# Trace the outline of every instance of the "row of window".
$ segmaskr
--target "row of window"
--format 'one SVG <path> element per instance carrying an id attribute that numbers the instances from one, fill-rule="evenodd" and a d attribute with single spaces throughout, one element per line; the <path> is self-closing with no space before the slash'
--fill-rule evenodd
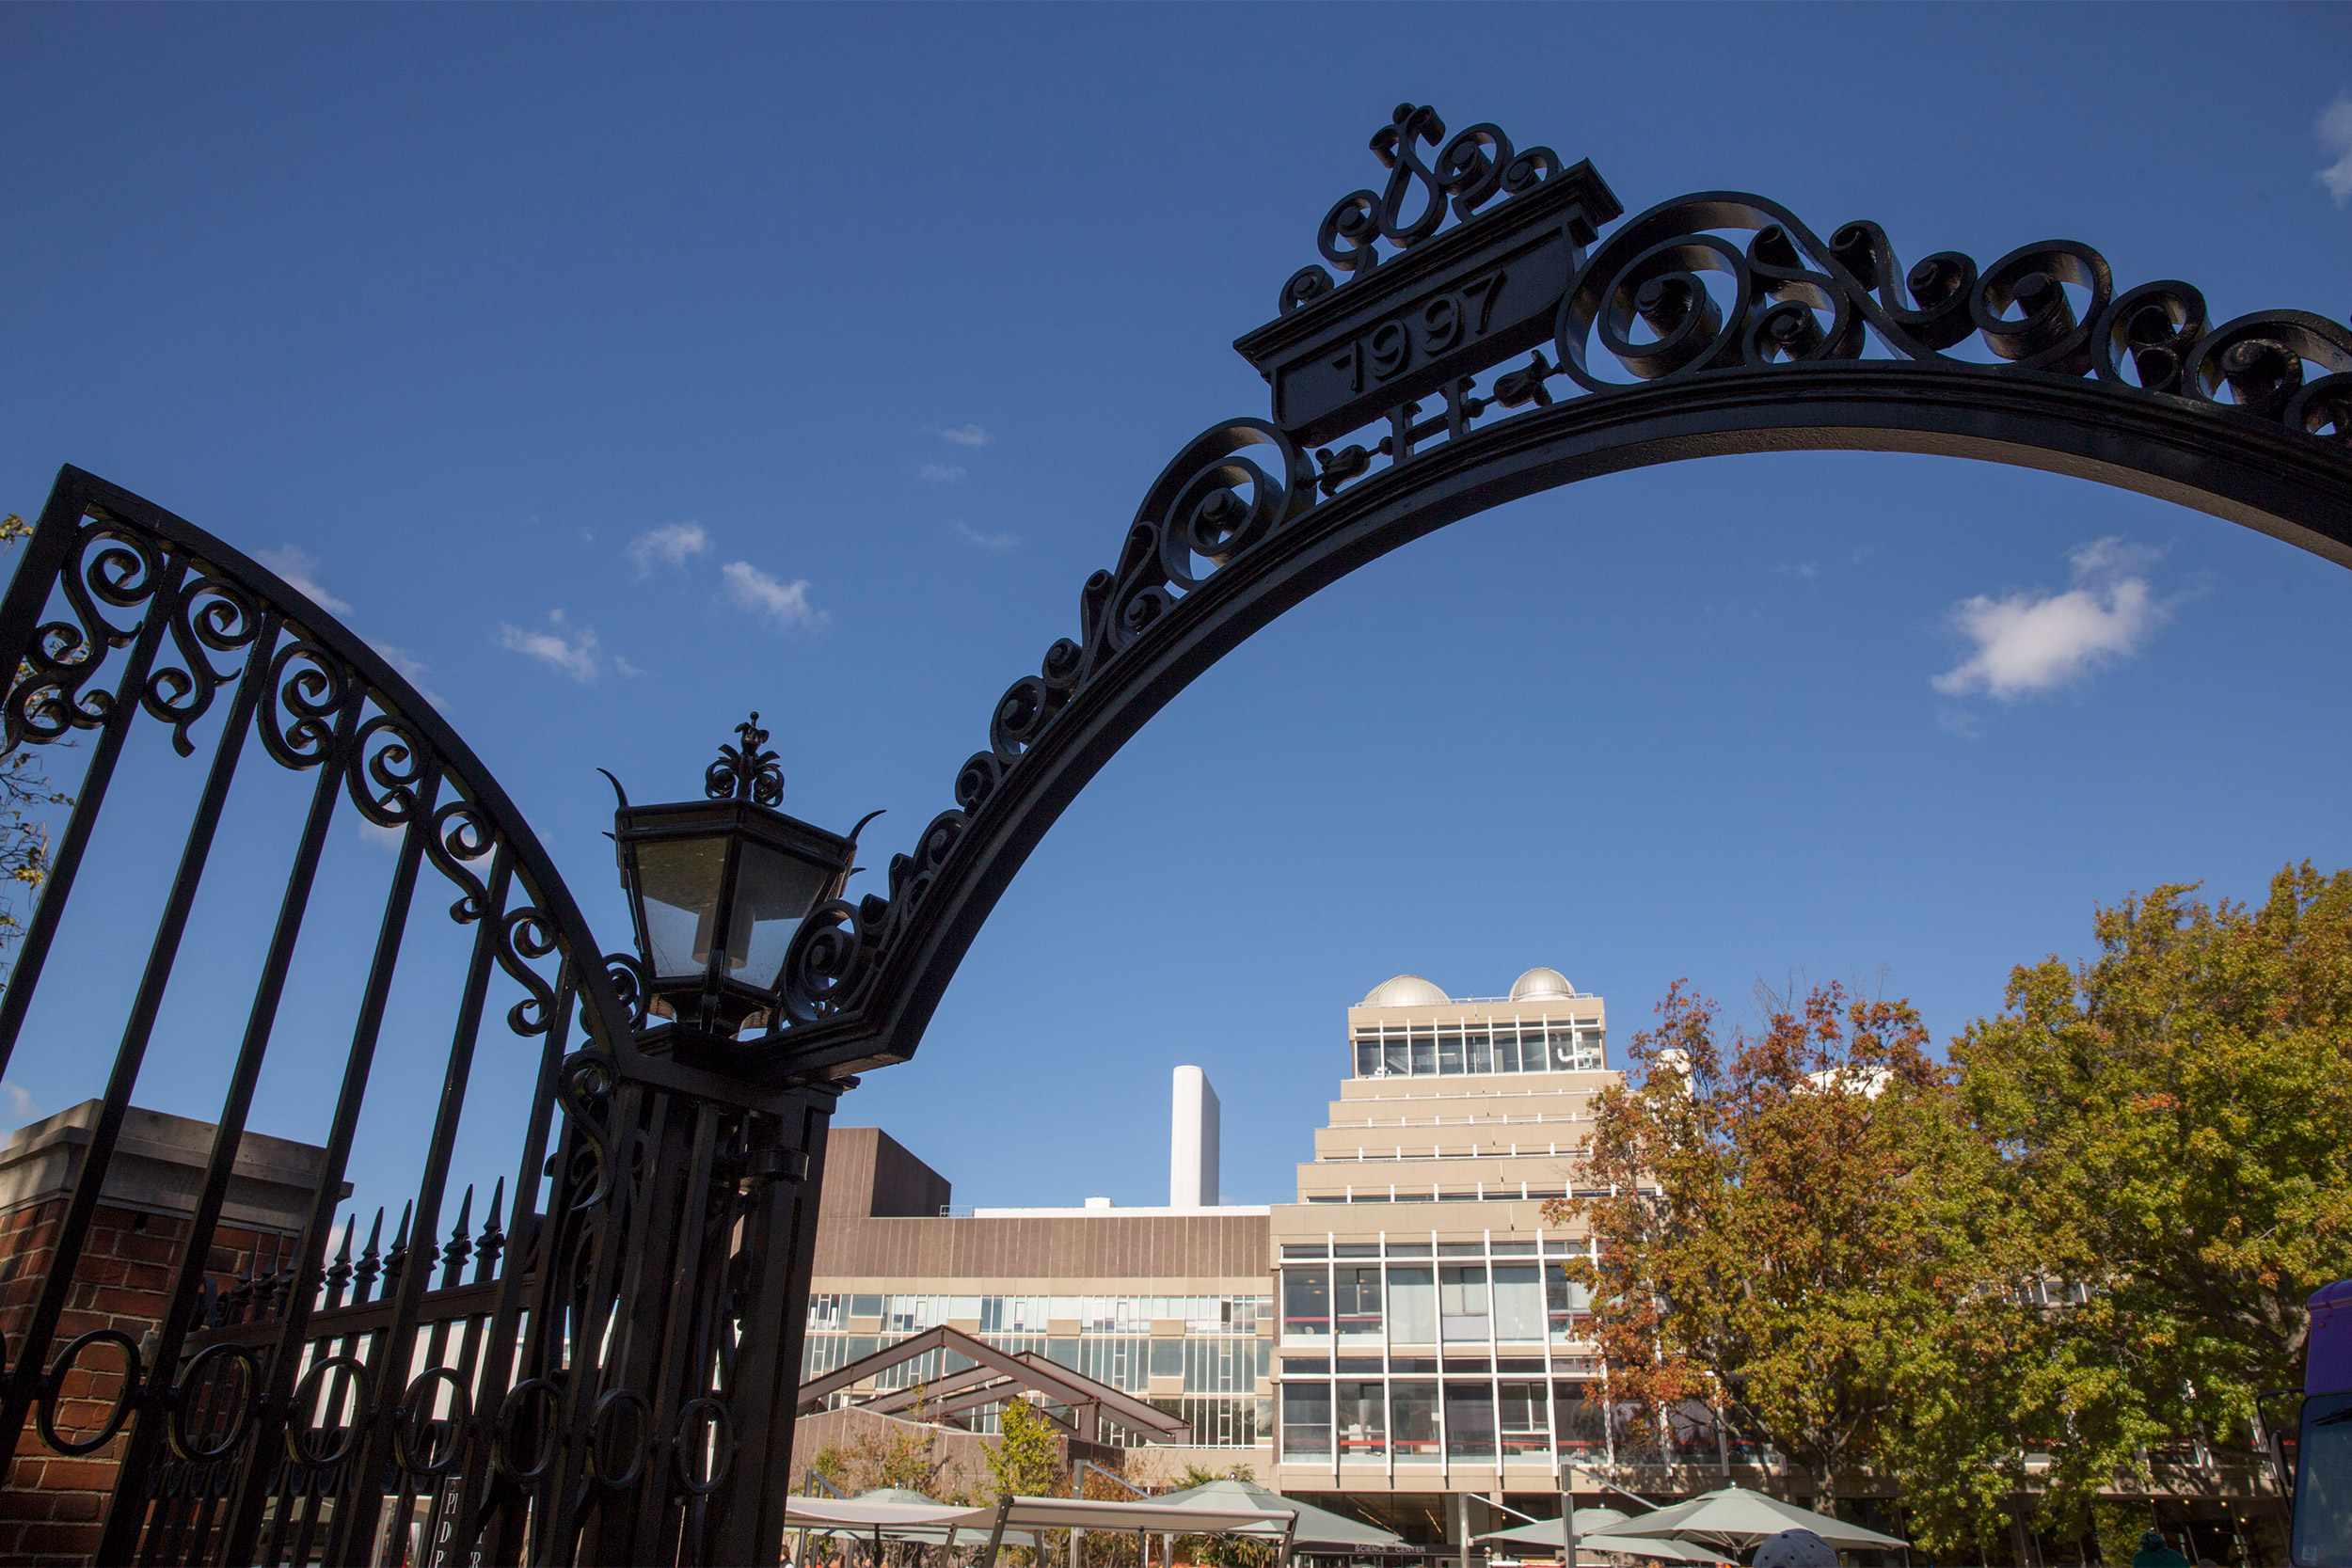
<path id="1" fill-rule="evenodd" d="M 1490 1024 L 1362 1027 L 1353 1033 L 1357 1077 L 1362 1078 L 1446 1076 L 1602 1069 L 1605 1062 L 1604 1032 L 1599 1027 L 1570 1027 L 1558 1022 L 1498 1021 Z"/>
<path id="2" fill-rule="evenodd" d="M 1163 1398 L 1148 1402 L 1191 1425 L 1194 1445 L 1207 1447 L 1248 1447 L 1270 1439 L 1274 1428 L 1271 1400 L 1242 1396 Z M 989 1436 L 1001 1433 L 1001 1402 L 967 1412 L 962 1417 L 971 1431 Z M 1106 1446 L 1136 1449 L 1159 1441 L 1156 1437 L 1132 1433 L 1106 1419 L 1099 1430 Z M 1070 1413 L 1063 1407 L 1049 1405 L 1045 1408 L 1066 1420 Z"/>
<path id="3" fill-rule="evenodd" d="M 1427 1462 L 1580 1454 L 1634 1459 L 1667 1454 L 1677 1464 L 1756 1463 L 1775 1461 L 1745 1423 L 1726 1422 L 1702 1401 L 1686 1401 L 1661 1420 L 1632 1403 L 1607 1404 L 1597 1384 L 1585 1381 L 1342 1380 L 1282 1384 L 1280 1448 L 1284 1460 L 1386 1460 Z"/>
<path id="4" fill-rule="evenodd" d="M 1568 1341 L 1588 1329 L 1589 1298 L 1584 1287 L 1566 1280 L 1561 1270 L 1530 1263 L 1401 1264 L 1316 1267 L 1285 1266 L 1282 1272 L 1282 1336 L 1285 1343 L 1337 1338 L 1414 1344 Z"/>
<path id="5" fill-rule="evenodd" d="M 977 1323 L 980 1334 L 1044 1333 L 1053 1320 L 1075 1321 L 1084 1334 L 1149 1334 L 1153 1321 L 1182 1320 L 1189 1334 L 1255 1334 L 1262 1305 L 1270 1311 L 1271 1298 L 1256 1296 L 995 1296 L 925 1294 L 861 1294 L 834 1292 L 810 1295 L 808 1324 L 810 1331 L 842 1331 L 851 1319 L 873 1319 L 882 1334 L 906 1335 L 959 1320 Z"/>

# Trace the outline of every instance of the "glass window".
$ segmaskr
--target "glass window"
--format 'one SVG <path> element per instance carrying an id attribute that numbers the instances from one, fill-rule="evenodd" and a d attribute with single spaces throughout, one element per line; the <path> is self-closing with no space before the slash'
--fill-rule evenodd
<path id="1" fill-rule="evenodd" d="M 1489 1319 L 1486 1271 L 1483 1265 L 1448 1266 L 1439 1270 L 1438 1299 L 1441 1332 L 1446 1340 L 1486 1340 L 1488 1337 Z"/>
<path id="2" fill-rule="evenodd" d="M 1715 1412 L 1703 1402 L 1694 1399 L 1680 1402 L 1667 1411 L 1667 1432 L 1676 1463 L 1692 1465 L 1712 1465 L 1721 1462 L 1717 1443 Z"/>
<path id="3" fill-rule="evenodd" d="M 1549 1031 L 1550 1053 L 1550 1066 L 1552 1070 L 1571 1070 L 1575 1065 L 1575 1033 L 1573 1029 L 1554 1028 Z"/>
<path id="4" fill-rule="evenodd" d="M 1382 1047 L 1384 1073 L 1391 1076 L 1404 1076 L 1410 1072 L 1406 1040 L 1401 1033 L 1391 1033 L 1385 1037 Z"/>
<path id="5" fill-rule="evenodd" d="M 1178 1338 L 1156 1338 L 1150 1341 L 1150 1354 L 1149 1374 L 1153 1377 L 1182 1377 L 1184 1370 L 1184 1356 L 1185 1341 Z"/>
<path id="6" fill-rule="evenodd" d="M 1447 1455 L 1455 1458 L 1492 1458 L 1495 1453 L 1495 1412 L 1493 1385 L 1482 1381 L 1477 1383 L 1449 1383 L 1444 1386 L 1444 1418 Z"/>
<path id="7" fill-rule="evenodd" d="M 1385 1385 L 1375 1381 L 1343 1381 L 1336 1386 L 1334 1406 L 1336 1442 L 1340 1455 L 1344 1458 L 1377 1458 L 1387 1453 Z"/>
<path id="8" fill-rule="evenodd" d="M 1430 1076 L 1436 1073 L 1436 1056 L 1434 1037 L 1430 1032 L 1417 1031 L 1410 1037 L 1412 1075 Z"/>
<path id="9" fill-rule="evenodd" d="M 1466 1030 L 1465 1044 L 1469 1072 L 1472 1074 L 1489 1074 L 1495 1070 L 1492 1048 L 1488 1032 L 1484 1027 Z"/>
<path id="10" fill-rule="evenodd" d="M 1371 1077 L 1378 1074 L 1381 1065 L 1381 1053 L 1379 1038 L 1376 1033 L 1358 1037 L 1355 1043 L 1357 1076 Z"/>
<path id="11" fill-rule="evenodd" d="M 1555 1387 L 1559 1418 L 1557 1441 L 1560 1454 L 1597 1456 L 1606 1450 L 1601 1402 L 1597 1385 L 1582 1381 L 1558 1383 Z"/>
<path id="12" fill-rule="evenodd" d="M 1391 1267 L 1389 1271 L 1389 1295 L 1388 1307 L 1391 1343 L 1431 1345 L 1438 1343 L 1437 1304 L 1433 1272 L 1429 1267 Z"/>
<path id="13" fill-rule="evenodd" d="M 1524 1264 L 1497 1264 L 1493 1271 L 1493 1294 L 1496 1338 L 1500 1340 L 1536 1343 L 1546 1338 L 1546 1308 L 1541 1269 L 1534 1263 Z"/>
<path id="14" fill-rule="evenodd" d="M 1604 1032 L 1596 1028 L 1580 1031 L 1579 1049 L 1585 1060 L 1583 1065 L 1590 1069 L 1599 1070 L 1605 1063 Z"/>
<path id="15" fill-rule="evenodd" d="M 1547 1404 L 1547 1386 L 1539 1381 L 1507 1381 L 1498 1385 L 1498 1440 L 1502 1456 L 1546 1453 L 1550 1442 Z"/>
<path id="16" fill-rule="evenodd" d="M 1391 1439 L 1395 1456 L 1402 1460 L 1421 1459 L 1434 1461 L 1440 1457 L 1438 1408 L 1438 1385 L 1433 1382 L 1398 1382 L 1390 1384 Z"/>
<path id="17" fill-rule="evenodd" d="M 1460 1030 L 1441 1031 L 1438 1037 L 1438 1069 L 1441 1075 L 1461 1075 L 1464 1071 L 1463 1036 Z"/>
<path id="18" fill-rule="evenodd" d="M 1329 1272 L 1323 1268 L 1290 1268 L 1283 1270 L 1283 1331 L 1285 1338 L 1323 1338 L 1330 1334 Z"/>
<path id="19" fill-rule="evenodd" d="M 850 1316 L 860 1318 L 879 1318 L 882 1313 L 882 1297 L 879 1294 L 851 1295 L 850 1310 Z"/>
<path id="20" fill-rule="evenodd" d="M 1327 1457 L 1331 1451 L 1331 1386 L 1327 1382 L 1284 1383 L 1281 1392 L 1282 1451 L 1285 1457 Z"/>
<path id="21" fill-rule="evenodd" d="M 1516 1037 L 1515 1025 L 1506 1023 L 1495 1026 L 1492 1038 L 1495 1070 L 1499 1072 L 1516 1072 L 1519 1070 L 1519 1054 Z"/>
<path id="22" fill-rule="evenodd" d="M 1551 1264 L 1543 1270 L 1549 1338 L 1556 1340 L 1580 1340 L 1588 1337 L 1590 1321 L 1589 1293 L 1586 1287 L 1568 1280 L 1559 1264 Z"/>
<path id="23" fill-rule="evenodd" d="M 1377 1268 L 1342 1268 L 1336 1270 L 1334 1287 L 1335 1329 L 1341 1335 L 1377 1335 L 1382 1331 L 1381 1300 L 1381 1271 Z"/>

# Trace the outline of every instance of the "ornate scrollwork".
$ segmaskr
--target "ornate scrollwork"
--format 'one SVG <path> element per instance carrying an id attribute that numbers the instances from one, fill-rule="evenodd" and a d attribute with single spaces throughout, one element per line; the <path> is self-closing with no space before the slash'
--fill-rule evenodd
<path id="1" fill-rule="evenodd" d="M 462 926 L 481 919 L 489 908 L 489 890 L 468 863 L 486 858 L 496 847 L 496 830 L 484 814 L 470 802 L 460 800 L 437 809 L 424 846 L 426 855 L 437 869 L 460 889 L 460 897 L 449 907 L 452 919 Z"/>
<path id="2" fill-rule="evenodd" d="M 1391 123 L 1375 133 L 1369 145 L 1389 173 L 1380 192 L 1363 188 L 1345 195 L 1327 212 L 1317 231 L 1317 249 L 1331 265 L 1353 279 L 1370 274 L 1382 261 L 1377 246 L 1383 241 L 1401 252 L 1421 245 L 1440 231 L 1450 208 L 1456 220 L 1467 220 L 1496 195 L 1521 196 L 1561 169 L 1559 156 L 1547 146 L 1516 150 L 1506 134 L 1490 121 L 1470 125 L 1448 141 L 1444 122 L 1432 106 L 1406 103 L 1395 107 Z M 1324 266 L 1309 266 L 1287 279 L 1279 294 L 1279 313 L 1288 315 L 1338 287 Z M 1422 160 L 1422 148 L 1440 148 L 1433 164 Z M 1409 219 L 1405 215 L 1418 195 L 1418 211 Z"/>
<path id="3" fill-rule="evenodd" d="M 551 1028 L 557 1008 L 555 990 L 529 963 L 558 950 L 559 937 L 550 915 L 541 908 L 527 905 L 508 911 L 500 918 L 494 954 L 501 968 L 526 990 L 526 995 L 507 1011 L 509 1028 L 518 1036 L 529 1037 L 546 1034 Z"/>
<path id="4" fill-rule="evenodd" d="M 741 799 L 772 808 L 780 804 L 785 782 L 775 752 L 764 750 L 770 732 L 758 727 L 758 713 L 753 711 L 748 721 L 735 727 L 741 739 L 738 746 L 720 745 L 720 759 L 709 766 L 705 776 L 706 797 L 714 800 Z"/>
<path id="5" fill-rule="evenodd" d="M 171 570 L 155 540 L 109 519 L 100 517 L 81 524 L 57 580 L 74 618 L 39 625 L 24 656 L 22 675 L 12 683 L 0 721 L 5 722 L 5 749 L 59 741 L 75 730 L 103 725 L 113 711 L 117 693 L 85 688 L 104 663 L 106 651 L 131 644 L 138 626 L 120 626 L 100 610 L 99 603 L 124 610 L 139 608 L 162 591 Z"/>
<path id="6" fill-rule="evenodd" d="M 1662 204 L 1622 224 L 1589 258 L 1560 310 L 1557 368 L 1591 393 L 1607 393 L 1627 384 L 1600 372 L 1606 361 L 1639 382 L 1732 369 L 1861 357 L 1871 339 L 1889 356 L 1973 374 L 2027 372 L 2097 378 L 2144 392 L 2178 396 L 2339 441 L 2352 412 L 2341 377 L 2352 372 L 2352 329 L 2305 311 L 2265 310 L 2210 327 L 2201 293 L 2185 281 L 2156 280 L 2116 294 L 2109 264 L 2091 246 L 2059 239 L 2021 246 L 1981 270 L 1962 252 L 1938 252 L 1905 272 L 1879 226 L 1858 221 L 1836 229 L 1826 245 L 1781 206 L 1754 195 L 1712 192 Z M 2000 364 L 1988 365 L 1945 354 L 1974 335 Z M 2307 364 L 2328 372 L 2306 384 Z M 1744 246 L 1725 236 L 1747 230 Z"/>
<path id="7" fill-rule="evenodd" d="M 570 1205 L 573 1211 L 590 1211 L 601 1206 L 612 1191 L 615 1175 L 612 1134 L 609 1123 L 612 1092 L 620 1081 L 617 1066 L 611 1053 L 596 1040 L 566 1055 L 557 1070 L 556 1090 L 566 1118 L 579 1134 L 579 1148 L 590 1168 L 571 1184 L 588 1189 Z"/>
<path id="8" fill-rule="evenodd" d="M 416 815 L 423 784 L 434 775 L 435 763 L 425 743 L 403 719 L 389 712 L 377 714 L 361 724 L 353 738 L 353 763 L 344 774 L 349 797 L 364 817 L 381 827 L 405 827 Z"/>
<path id="9" fill-rule="evenodd" d="M 236 678 L 237 670 L 215 670 L 207 654 L 238 652 L 250 645 L 262 629 L 262 618 L 252 597 L 238 584 L 215 573 L 186 582 L 174 597 L 168 629 L 180 662 L 161 665 L 151 671 L 141 699 L 147 713 L 172 725 L 172 744 L 182 757 L 192 755 L 194 748 L 187 732 L 209 709 L 220 684 Z"/>
<path id="10" fill-rule="evenodd" d="M 258 718 L 263 743 L 275 760 L 291 770 L 303 770 L 326 761 L 333 750 L 335 721 L 358 689 L 351 672 L 319 643 L 304 639 L 285 645 L 274 653 L 269 678 L 269 695 L 262 704 Z"/>

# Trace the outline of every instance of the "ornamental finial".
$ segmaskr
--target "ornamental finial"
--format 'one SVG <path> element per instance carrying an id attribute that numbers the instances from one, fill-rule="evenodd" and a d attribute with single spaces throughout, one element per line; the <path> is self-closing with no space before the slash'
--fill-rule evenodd
<path id="1" fill-rule="evenodd" d="M 714 800 L 748 800 L 768 807 L 779 806 L 785 781 L 774 752 L 762 750 L 770 737 L 769 732 L 758 727 L 758 714 L 755 709 L 747 721 L 735 726 L 740 745 L 720 745 L 720 759 L 706 769 L 706 797 Z"/>

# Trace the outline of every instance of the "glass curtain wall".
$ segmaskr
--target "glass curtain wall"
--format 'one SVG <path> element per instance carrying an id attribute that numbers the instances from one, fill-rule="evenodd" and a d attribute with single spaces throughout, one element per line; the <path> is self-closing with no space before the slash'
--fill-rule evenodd
<path id="1" fill-rule="evenodd" d="M 1606 1065 L 1604 1030 L 1596 1024 L 1565 1019 L 1499 1020 L 1470 1023 L 1403 1022 L 1358 1026 L 1353 1038 L 1357 1078 L 1463 1076 L 1505 1073 L 1599 1070 Z"/>

